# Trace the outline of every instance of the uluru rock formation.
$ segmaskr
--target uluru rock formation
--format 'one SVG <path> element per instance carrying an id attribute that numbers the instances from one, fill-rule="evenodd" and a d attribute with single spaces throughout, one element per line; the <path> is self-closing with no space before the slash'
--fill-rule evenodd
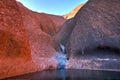
<path id="1" fill-rule="evenodd" d="M 74 26 L 76 23 L 74 19 L 72 18 L 68 20 L 61 26 L 61 27 L 60 31 L 55 35 L 55 40 L 59 43 L 60 43 L 65 46 L 66 46 L 67 42 L 68 42 L 71 34 L 74 28 Z"/>
<path id="2" fill-rule="evenodd" d="M 0 79 L 4 78 L 23 74 L 30 73 L 47 69 L 53 69 L 62 68 L 60 67 L 65 68 L 65 63 L 67 67 L 72 66 L 79 68 L 96 69 L 104 68 L 104 70 L 106 66 L 102 65 L 103 63 L 108 66 L 107 67 L 112 68 L 116 68 L 116 67 L 120 70 L 119 61 L 117 62 L 118 58 L 120 61 L 119 56 L 115 56 L 115 60 L 113 55 L 113 60 L 108 63 L 107 63 L 109 56 L 107 55 L 106 63 L 105 60 L 98 59 L 96 62 L 96 58 L 92 54 L 97 50 L 107 50 L 105 49 L 110 50 L 108 54 L 112 52 L 115 53 L 120 53 L 120 29 L 119 31 L 120 23 L 120 0 L 90 0 L 84 5 L 77 7 L 77 9 L 73 10 L 73 14 L 71 11 L 70 16 L 66 15 L 68 20 L 65 19 L 61 16 L 57 16 L 44 13 L 40 13 L 32 11 L 26 8 L 20 3 L 15 0 L 0 0 Z M 91 59 L 91 61 L 87 55 L 87 60 L 83 59 L 86 54 L 90 54 L 90 57 L 94 58 L 95 60 Z M 69 59 L 66 63 L 66 56 L 63 54 L 58 54 L 60 53 L 64 53 L 64 51 Z M 79 10 L 75 16 L 75 14 L 78 9 L 80 9 Z M 79 57 L 82 56 L 82 58 L 76 58 Z M 100 52 L 102 55 L 104 52 L 102 53 Z M 64 50 L 65 47 L 65 52 Z M 113 63 L 111 62 L 114 61 Z"/>
<path id="3" fill-rule="evenodd" d="M 27 58 L 30 59 L 30 46 L 29 48 L 28 40 L 26 36 L 25 30 L 23 25 L 22 18 L 21 14 L 19 13 L 20 11 L 19 12 L 18 7 L 15 1 L 14 0 L 10 1 L 9 0 L 5 1 L 6 0 L 1 0 L 0 3 L 1 4 L 0 7 L 0 58 L 7 57 L 13 58 L 24 57 L 27 59 Z M 15 8 L 12 8 L 13 7 Z"/>
<path id="4" fill-rule="evenodd" d="M 24 17 L 24 14 L 26 16 L 30 16 L 27 18 L 32 18 L 32 22 L 33 21 L 35 26 L 39 27 L 42 31 L 50 35 L 51 36 L 55 35 L 56 33 L 56 31 L 57 33 L 60 27 L 65 21 L 65 19 L 61 16 L 53 15 L 44 13 L 40 13 L 36 12 L 30 10 L 25 7 L 23 6 L 25 5 L 23 5 L 19 2 L 16 3 L 18 4 L 21 11 Z"/>
<path id="5" fill-rule="evenodd" d="M 79 5 L 69 13 L 65 15 L 64 14 L 64 18 L 69 19 L 74 17 L 79 10 L 80 9 L 86 4 L 84 3 L 83 3 Z"/>
<path id="6" fill-rule="evenodd" d="M 58 34 L 62 35 L 62 38 L 59 38 L 61 39 L 57 41 L 64 41 L 65 38 L 65 41 L 67 37 L 70 39 L 66 41 L 67 42 L 66 51 L 68 56 L 70 57 L 70 55 L 74 55 L 78 54 L 78 55 L 82 54 L 86 54 L 86 52 L 88 52 L 100 47 L 101 48 L 110 48 L 119 50 L 120 48 L 120 41 L 119 43 L 120 37 L 119 27 L 120 25 L 120 7 L 119 9 L 120 4 L 120 0 L 114 0 L 116 1 L 108 0 L 89 0 L 79 11 L 73 19 L 72 23 L 70 19 L 66 22 L 71 22 L 68 24 L 64 24 L 67 28 L 67 29 L 61 30 Z M 70 26 L 72 24 L 73 26 L 71 28 L 72 31 L 65 32 Z M 67 33 L 72 34 L 70 35 L 67 34 Z M 70 38 L 68 37 L 70 36 Z M 112 6 L 113 5 L 115 6 Z M 64 36 L 66 37 L 63 37 Z"/>
<path id="7" fill-rule="evenodd" d="M 58 43 L 51 37 L 55 34 L 56 34 L 55 24 L 50 17 L 49 17 L 45 14 L 34 12 L 31 11 L 24 7 L 19 3 L 18 3 L 14 0 L 1 0 L 0 3 L 0 26 L 0 79 L 3 78 L 17 75 L 39 71 L 46 69 L 57 68 L 57 61 L 54 57 L 59 53 L 57 51 L 61 50 L 59 48 L 59 47 Z"/>
<path id="8" fill-rule="evenodd" d="M 67 42 L 68 41 L 70 36 L 75 24 L 76 24 L 76 23 L 73 17 L 74 17 L 79 10 L 86 4 L 84 3 L 79 5 L 69 13 L 65 15 L 64 16 L 65 19 L 67 19 L 67 21 L 63 23 L 64 24 L 60 26 L 60 30 L 55 36 L 56 41 L 57 41 L 65 46 Z M 68 26 L 69 24 L 69 28 Z M 64 35 L 63 36 L 63 34 L 64 34 Z"/>
<path id="9" fill-rule="evenodd" d="M 59 46 L 58 45 L 51 36 L 55 35 L 56 33 L 55 25 L 51 19 L 46 15 L 48 14 L 34 12 L 26 8 L 20 3 L 18 3 L 20 9 L 22 14 L 23 20 L 25 27 L 26 32 L 29 39 L 31 50 L 31 54 L 37 54 L 37 56 L 44 57 L 50 57 L 50 54 L 52 57 L 54 53 L 55 56 L 56 52 L 55 49 L 59 50 Z"/>
<path id="10" fill-rule="evenodd" d="M 18 71 L 22 69 L 15 70 L 16 67 L 17 69 L 18 64 L 17 65 L 18 61 L 16 60 L 20 59 L 25 62 L 31 60 L 31 54 L 30 47 L 28 41 L 28 39 L 26 35 L 25 30 L 23 23 L 21 14 L 15 1 L 16 0 L 1 0 L 0 3 L 0 78 L 7 76 L 13 75 L 14 73 L 18 73 L 20 72 Z M 20 62 L 18 63 L 20 64 L 22 63 Z M 14 70 L 13 72 L 12 74 L 12 70 Z M 22 67 L 21 65 L 20 67 Z"/>
<path id="11" fill-rule="evenodd" d="M 81 69 L 103 70 L 113 70 L 120 71 L 120 62 L 119 64 L 120 58 L 120 29 L 119 31 L 120 23 L 120 0 L 89 0 L 78 12 L 75 16 L 74 18 L 70 19 L 67 20 L 63 25 L 60 31 L 55 37 L 56 40 L 60 43 L 65 46 L 65 52 L 68 59 L 67 63 L 66 64 L 66 68 Z"/>

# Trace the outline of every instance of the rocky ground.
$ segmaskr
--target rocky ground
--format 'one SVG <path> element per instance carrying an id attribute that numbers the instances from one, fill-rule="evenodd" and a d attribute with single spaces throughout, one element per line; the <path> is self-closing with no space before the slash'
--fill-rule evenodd
<path id="1" fill-rule="evenodd" d="M 113 53 L 109 52 L 101 52 L 103 51 L 99 52 L 93 53 L 92 52 L 89 54 L 84 55 L 80 55 L 76 58 L 75 56 L 75 58 L 71 58 L 67 61 L 66 66 L 67 69 L 84 69 L 97 70 L 101 70 L 116 71 L 120 71 L 120 55 L 118 54 Z"/>

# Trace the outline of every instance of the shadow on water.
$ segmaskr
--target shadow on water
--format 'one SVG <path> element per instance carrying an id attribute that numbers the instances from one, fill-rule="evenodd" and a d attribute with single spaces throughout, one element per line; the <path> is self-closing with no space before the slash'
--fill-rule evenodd
<path id="1" fill-rule="evenodd" d="M 60 70 L 50 70 L 39 72 L 37 72 L 29 74 L 18 76 L 6 79 L 4 80 L 10 80 L 14 79 L 12 80 L 17 79 L 15 80 L 19 79 L 23 79 L 36 80 L 120 80 L 120 72 L 110 71 L 103 71 L 91 70 L 87 70 L 73 69 L 65 69 L 67 70 L 63 69 L 58 69 Z"/>

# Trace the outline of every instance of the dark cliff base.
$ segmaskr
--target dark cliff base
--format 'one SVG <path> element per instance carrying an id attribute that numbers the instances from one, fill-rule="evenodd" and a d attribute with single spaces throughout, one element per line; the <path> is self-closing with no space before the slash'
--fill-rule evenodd
<path id="1" fill-rule="evenodd" d="M 69 59 L 66 65 L 66 68 L 79 69 L 84 69 L 95 70 L 99 70 L 104 71 L 102 70 L 109 71 L 120 71 L 120 54 L 114 53 L 116 52 L 112 52 L 106 51 L 107 52 L 103 51 L 93 51 L 95 52 L 92 51 L 90 52 L 88 53 L 90 54 L 81 55 L 83 54 L 79 55 L 76 55 L 76 57 L 74 57 L 71 59 Z"/>

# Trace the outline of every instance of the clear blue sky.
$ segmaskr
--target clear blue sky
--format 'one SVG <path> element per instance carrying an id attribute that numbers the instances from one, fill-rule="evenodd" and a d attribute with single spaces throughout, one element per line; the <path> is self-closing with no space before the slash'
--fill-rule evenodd
<path id="1" fill-rule="evenodd" d="M 34 11 L 48 13 L 50 14 L 63 15 L 68 13 L 77 6 L 82 3 L 88 1 L 86 0 L 17 0 L 20 1 L 22 3 L 28 8 Z"/>

